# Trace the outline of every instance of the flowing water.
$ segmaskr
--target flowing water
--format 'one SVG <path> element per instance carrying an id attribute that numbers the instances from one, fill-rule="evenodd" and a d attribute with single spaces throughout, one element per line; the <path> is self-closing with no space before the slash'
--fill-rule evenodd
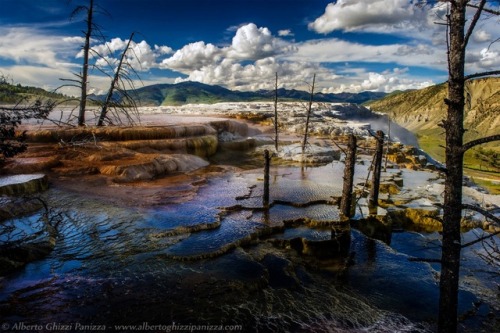
<path id="1" fill-rule="evenodd" d="M 250 170 L 211 176 L 191 201 L 147 208 L 123 207 L 53 187 L 42 195 L 51 207 L 56 207 L 63 215 L 55 248 L 46 258 L 31 263 L 0 280 L 0 317 L 4 327 L 19 328 L 19 323 L 38 325 L 41 331 L 50 331 L 54 323 L 61 325 L 92 324 L 104 324 L 107 330 L 123 331 L 132 330 L 113 325 L 161 325 L 182 324 L 241 325 L 245 332 L 431 332 L 435 327 L 438 299 L 438 267 L 419 262 L 409 262 L 408 256 L 439 256 L 439 235 L 407 232 L 392 233 L 390 245 L 370 238 L 353 229 L 350 233 L 350 242 L 336 255 L 326 258 L 299 254 L 293 248 L 297 238 L 312 242 L 329 241 L 332 237 L 331 222 L 339 219 L 337 207 L 331 204 L 332 198 L 340 196 L 342 164 L 335 162 L 326 166 L 314 168 L 284 167 L 272 168 L 270 197 L 277 202 L 267 211 L 261 210 L 262 180 L 261 170 Z M 465 274 L 470 282 L 460 290 L 460 314 L 470 311 L 475 303 L 476 317 L 462 319 L 461 331 L 474 332 L 480 328 L 481 320 L 499 312 L 487 304 L 496 300 L 491 290 L 495 288 L 481 264 L 472 260 L 473 254 L 466 254 Z M 2 225 L 35 225 L 42 212 L 8 221 Z M 366 176 L 367 167 L 359 165 L 358 182 Z M 471 275 L 481 269 L 481 274 Z"/>

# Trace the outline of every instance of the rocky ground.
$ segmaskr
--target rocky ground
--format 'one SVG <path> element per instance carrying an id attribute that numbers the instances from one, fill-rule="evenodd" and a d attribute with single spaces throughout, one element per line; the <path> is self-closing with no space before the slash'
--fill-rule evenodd
<path id="1" fill-rule="evenodd" d="M 281 103 L 280 126 L 280 146 L 277 152 L 274 146 L 273 103 L 221 103 L 209 106 L 189 105 L 178 107 L 141 108 L 142 126 L 126 127 L 108 127 L 62 128 L 46 125 L 26 126 L 29 145 L 28 151 L 10 160 L 3 166 L 2 173 L 9 175 L 0 185 L 0 193 L 6 196 L 17 196 L 45 189 L 49 186 L 68 190 L 85 196 L 98 198 L 123 206 L 140 206 L 147 207 L 189 201 L 212 175 L 262 165 L 263 150 L 268 149 L 273 155 L 273 165 L 298 165 L 309 166 L 324 165 L 342 159 L 348 133 L 360 136 L 358 164 L 368 171 L 375 144 L 370 121 L 377 118 L 370 111 L 360 106 L 347 104 L 314 104 L 310 127 L 311 135 L 306 151 L 302 153 L 301 145 L 305 116 L 304 106 L 298 103 Z M 440 224 L 436 219 L 442 212 L 436 204 L 442 203 L 442 177 L 437 170 L 439 166 L 418 149 L 398 142 L 390 142 L 385 149 L 385 169 L 381 183 L 379 207 L 375 214 L 377 221 L 389 227 L 408 228 L 408 226 L 423 230 L 440 230 Z M 486 194 L 468 183 L 464 183 L 467 202 L 481 203 L 494 212 L 500 205 L 499 197 Z M 366 195 L 371 183 L 368 179 L 359 179 L 355 189 L 360 209 L 356 219 L 373 215 L 366 203 Z M 493 232 L 500 229 L 477 214 L 469 213 L 464 216 L 463 228 L 480 228 Z M 7 217 L 15 213 L 15 199 L 5 199 L 0 212 Z M 252 150 L 253 155 L 240 163 L 235 163 L 234 157 Z M 34 181 L 18 182 L 26 174 L 42 175 Z M 230 163 L 221 162 L 219 155 L 229 155 Z M 32 204 L 32 209 L 39 209 L 40 205 Z M 421 180 L 425 186 L 415 180 Z"/>

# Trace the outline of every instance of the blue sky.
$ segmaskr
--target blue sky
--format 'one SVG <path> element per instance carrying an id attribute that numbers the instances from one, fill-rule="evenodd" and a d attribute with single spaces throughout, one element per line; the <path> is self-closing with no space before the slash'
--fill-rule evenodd
<path id="1" fill-rule="evenodd" d="M 443 26 L 437 24 L 446 12 L 446 5 L 442 4 L 419 7 L 411 0 L 340 0 L 336 1 L 312 0 L 94 0 L 98 10 L 93 20 L 101 27 L 104 39 L 95 38 L 91 46 L 108 60 L 91 59 L 106 72 L 112 72 L 112 66 L 123 50 L 131 33 L 136 32 L 132 45 L 134 52 L 127 52 L 129 62 L 140 76 L 142 82 L 136 81 L 136 86 L 158 83 L 171 83 L 189 80 L 221 85 L 231 89 L 242 90 L 271 89 L 274 85 L 274 74 L 279 72 L 280 86 L 291 89 L 308 89 L 308 84 L 316 73 L 318 90 L 329 92 L 389 91 L 420 88 L 446 80 L 445 32 Z M 59 78 L 73 78 L 81 69 L 82 31 L 85 27 L 83 14 L 70 19 L 70 14 L 77 5 L 88 5 L 88 0 L 0 0 L 0 73 L 17 83 L 53 89 L 64 83 Z M 499 18 L 490 18 L 479 23 L 468 50 L 467 72 L 497 70 L 500 66 L 499 45 L 490 43 L 499 38 Z M 110 79 L 97 70 L 92 70 L 90 80 L 90 92 L 99 93 L 107 89 Z M 489 7 L 499 10 L 499 1 L 489 1 Z M 64 88 L 63 93 L 74 94 L 72 88 Z"/>

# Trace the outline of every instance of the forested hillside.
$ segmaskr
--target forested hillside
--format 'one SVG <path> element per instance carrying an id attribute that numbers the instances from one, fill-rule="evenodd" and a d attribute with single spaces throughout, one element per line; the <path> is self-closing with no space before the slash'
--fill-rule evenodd
<path id="1" fill-rule="evenodd" d="M 18 103 L 23 100 L 30 101 L 34 100 L 38 98 L 46 99 L 59 100 L 64 100 L 69 98 L 61 94 L 47 91 L 41 88 L 27 86 L 23 86 L 19 84 L 15 85 L 9 83 L 4 79 L 0 79 L 0 103 L 5 104 L 13 104 Z"/>

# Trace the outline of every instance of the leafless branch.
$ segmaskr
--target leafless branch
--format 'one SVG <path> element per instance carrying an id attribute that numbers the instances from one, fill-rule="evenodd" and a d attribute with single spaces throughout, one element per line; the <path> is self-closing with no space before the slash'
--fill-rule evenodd
<path id="1" fill-rule="evenodd" d="M 337 147 L 338 148 L 341 150 L 344 155 L 347 155 L 346 149 L 345 151 L 336 141 L 332 139 L 332 141 Z"/>
<path id="2" fill-rule="evenodd" d="M 481 237 L 475 240 L 461 245 L 462 248 L 464 248 L 475 244 L 483 241 L 494 237 L 499 234 L 500 234 L 500 231 L 496 231 L 496 232 L 486 235 L 488 236 Z"/>
<path id="3" fill-rule="evenodd" d="M 494 10 L 490 8 L 482 8 L 482 12 L 483 11 L 487 13 L 495 15 L 500 16 L 500 11 Z M 468 3 L 470 4 L 467 4 L 468 7 L 479 9 L 479 5 Z"/>
<path id="4" fill-rule="evenodd" d="M 475 140 L 471 141 L 467 143 L 462 146 L 462 151 L 465 152 L 470 149 L 478 145 L 490 142 L 496 141 L 500 141 L 500 134 L 496 134 L 491 136 L 485 137 Z"/>
<path id="5" fill-rule="evenodd" d="M 499 225 L 500 227 L 500 218 L 494 215 L 490 212 L 478 206 L 473 205 L 469 204 L 462 204 L 462 209 L 466 209 L 471 210 L 477 212 L 490 219 L 495 223 Z"/>
<path id="6" fill-rule="evenodd" d="M 466 34 L 464 38 L 463 44 L 463 48 L 465 49 L 478 21 L 481 16 L 481 14 L 486 3 L 486 0 L 481 0 L 480 4 L 477 6 L 477 10 L 473 18 Z"/>
<path id="7" fill-rule="evenodd" d="M 496 75 L 500 75 L 500 70 L 496 70 L 496 71 L 483 72 L 471 74 L 464 77 L 464 80 L 468 80 L 480 77 L 491 76 Z"/>
<path id="8" fill-rule="evenodd" d="M 428 258 L 411 257 L 407 259 L 412 262 L 421 262 L 436 263 L 440 263 L 442 262 L 441 259 L 429 258 Z"/>

